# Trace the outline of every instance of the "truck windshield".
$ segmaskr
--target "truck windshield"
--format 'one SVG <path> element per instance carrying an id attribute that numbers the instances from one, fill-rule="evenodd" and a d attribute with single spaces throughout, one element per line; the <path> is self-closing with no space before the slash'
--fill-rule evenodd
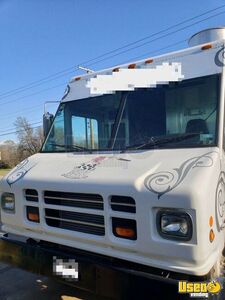
<path id="1" fill-rule="evenodd" d="M 135 89 L 134 91 L 122 92 L 79 100 L 62 103 L 57 112 L 53 124 L 46 140 L 42 148 L 42 152 L 55 152 L 117 150 L 146 149 L 157 148 L 200 147 L 217 145 L 217 112 L 219 93 L 219 75 L 211 75 L 203 77 L 165 84 L 152 88 Z"/>

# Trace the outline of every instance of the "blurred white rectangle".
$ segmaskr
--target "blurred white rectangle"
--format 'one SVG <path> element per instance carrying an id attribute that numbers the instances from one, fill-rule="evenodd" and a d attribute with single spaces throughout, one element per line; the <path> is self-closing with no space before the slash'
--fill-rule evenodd
<path id="1" fill-rule="evenodd" d="M 160 65 L 158 65 L 154 68 L 126 69 L 120 69 L 116 72 L 112 72 L 112 74 L 108 75 L 97 75 L 97 77 L 90 78 L 87 84 L 87 87 L 90 88 L 90 94 L 103 94 L 112 93 L 116 91 L 131 91 L 136 88 L 140 88 L 155 87 L 159 84 L 167 84 L 170 82 L 179 81 L 184 78 L 181 71 L 181 63 L 171 63 L 165 62 Z"/>
<path id="2" fill-rule="evenodd" d="M 64 259 L 54 256 L 53 259 L 53 273 L 58 276 L 60 276 L 66 279 L 74 280 L 78 280 L 78 263 L 74 260 L 76 259 Z"/>

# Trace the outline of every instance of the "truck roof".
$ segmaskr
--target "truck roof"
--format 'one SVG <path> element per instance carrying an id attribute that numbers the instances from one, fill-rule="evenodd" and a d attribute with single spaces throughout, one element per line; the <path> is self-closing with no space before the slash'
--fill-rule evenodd
<path id="1" fill-rule="evenodd" d="M 151 69 L 164 63 L 177 63 L 181 64 L 184 75 L 184 79 L 199 77 L 208 75 L 213 74 L 220 73 L 223 62 L 222 61 L 220 65 L 216 64 L 216 55 L 218 60 L 222 54 L 221 51 L 224 52 L 224 46 L 225 40 L 220 40 L 214 42 L 195 46 L 153 57 L 148 57 L 148 58 L 120 65 L 90 73 L 73 77 L 70 81 L 68 87 L 69 87 L 62 99 L 62 101 L 69 101 L 81 99 L 96 96 L 100 96 L 90 93 L 90 89 L 88 88 L 87 83 L 93 78 L 98 78 L 98 75 L 110 75 L 123 69 Z"/>

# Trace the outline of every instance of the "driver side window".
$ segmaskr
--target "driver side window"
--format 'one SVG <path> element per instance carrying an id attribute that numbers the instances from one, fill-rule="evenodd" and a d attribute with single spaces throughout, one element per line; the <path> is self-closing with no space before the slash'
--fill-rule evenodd
<path id="1" fill-rule="evenodd" d="M 78 146 L 87 148 L 92 149 L 97 149 L 98 147 L 98 123 L 96 119 L 93 119 L 84 117 L 76 116 L 72 116 L 72 141 L 73 145 L 78 145 Z"/>

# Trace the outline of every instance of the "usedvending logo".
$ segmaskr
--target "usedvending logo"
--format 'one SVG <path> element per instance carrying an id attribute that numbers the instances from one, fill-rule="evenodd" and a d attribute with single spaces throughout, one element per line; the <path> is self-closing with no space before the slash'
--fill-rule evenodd
<path id="1" fill-rule="evenodd" d="M 214 281 L 206 282 L 195 282 L 179 281 L 178 286 L 178 292 L 181 294 L 189 294 L 190 297 L 195 298 L 208 298 L 210 294 L 213 295 L 219 294 L 222 289 L 222 287 L 219 281 L 215 280 Z"/>

